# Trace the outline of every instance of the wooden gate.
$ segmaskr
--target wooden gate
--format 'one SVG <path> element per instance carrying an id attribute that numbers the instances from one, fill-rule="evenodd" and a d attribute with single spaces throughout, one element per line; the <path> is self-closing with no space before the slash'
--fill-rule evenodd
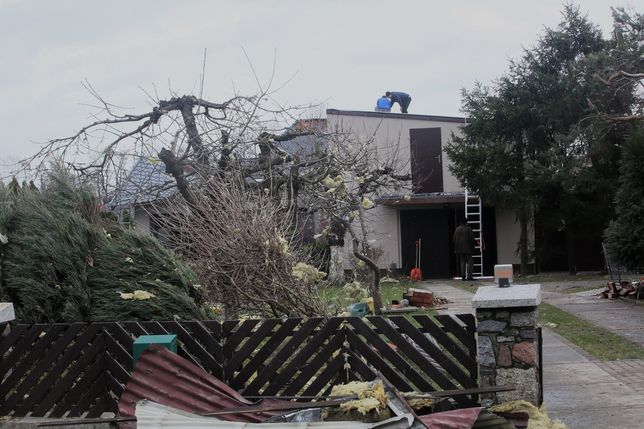
<path id="1" fill-rule="evenodd" d="M 0 351 L 0 416 L 96 417 L 105 412 L 115 412 L 117 403 L 132 370 L 132 347 L 135 337 L 146 334 L 176 334 L 178 338 L 178 354 L 212 374 L 247 396 L 260 395 L 324 395 L 335 384 L 356 380 L 371 380 L 380 374 L 401 391 L 426 391 L 447 390 L 477 386 L 475 323 L 473 315 L 396 317 L 282 319 L 251 320 L 218 322 L 209 321 L 132 322 L 13 325 L 8 330 L 1 326 Z M 476 403 L 476 395 L 455 398 L 465 407 Z"/>

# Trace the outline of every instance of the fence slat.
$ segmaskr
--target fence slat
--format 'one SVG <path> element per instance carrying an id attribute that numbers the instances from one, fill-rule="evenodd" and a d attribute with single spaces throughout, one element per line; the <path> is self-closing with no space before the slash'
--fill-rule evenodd
<path id="1" fill-rule="evenodd" d="M 393 368 L 388 364 L 384 360 L 381 356 L 372 349 L 370 345 L 364 342 L 356 333 L 349 329 L 346 330 L 347 340 L 350 345 L 350 351 L 352 355 L 361 361 L 357 356 L 363 356 L 375 369 L 383 374 L 393 384 L 401 391 L 410 391 L 414 390 L 400 374 L 399 368 Z"/>
<path id="2" fill-rule="evenodd" d="M 176 321 L 169 322 L 163 322 L 163 326 L 170 332 L 176 334 L 181 342 L 182 347 L 192 356 L 200 361 L 200 366 L 203 368 L 207 368 L 209 372 L 214 370 L 219 373 L 222 371 L 222 365 L 198 342 L 190 335 L 182 325 L 182 324 Z"/>
<path id="3" fill-rule="evenodd" d="M 476 350 L 476 343 L 473 335 L 472 335 L 454 319 L 452 315 L 439 315 L 435 318 L 445 327 L 448 332 L 454 334 L 456 338 L 464 344 L 468 349 L 472 350 Z"/>
<path id="4" fill-rule="evenodd" d="M 231 380 L 229 385 L 236 389 L 241 389 L 253 373 L 259 369 L 263 368 L 263 365 L 270 356 L 277 350 L 279 345 L 290 335 L 300 322 L 300 319 L 290 318 L 285 320 L 275 333 L 271 337 L 267 343 L 261 347 L 249 361 L 244 365 L 236 376 Z"/>
<path id="5" fill-rule="evenodd" d="M 427 374 L 443 389 L 455 389 L 458 387 L 453 383 L 444 375 L 408 341 L 398 331 L 388 324 L 386 319 L 375 317 L 368 317 L 367 319 L 381 330 L 393 344 L 418 366 L 420 370 Z"/>
<path id="6" fill-rule="evenodd" d="M 269 319 L 261 322 L 257 328 L 248 339 L 244 342 L 243 346 L 236 350 L 230 350 L 231 356 L 230 360 L 226 364 L 224 368 L 225 374 L 234 374 L 242 364 L 244 360 L 250 356 L 260 344 L 263 341 L 272 333 L 274 328 L 281 321 L 277 319 Z"/>
<path id="7" fill-rule="evenodd" d="M 362 361 L 355 351 L 351 350 L 348 350 L 349 357 L 348 362 L 350 366 L 352 373 L 360 376 L 354 378 L 364 381 L 371 381 L 377 377 L 377 375 L 371 367 Z"/>
<path id="8" fill-rule="evenodd" d="M 221 344 L 220 325 L 218 324 L 214 327 L 217 332 L 213 331 L 212 327 L 208 325 L 208 322 L 192 321 L 186 321 L 182 324 L 189 329 L 191 334 L 202 344 L 207 352 L 213 356 L 216 362 L 221 366 L 223 366 L 224 360 L 223 353 L 223 349 Z M 222 374 L 221 370 L 214 374 L 220 379 Z"/>
<path id="9" fill-rule="evenodd" d="M 390 319 L 407 335 L 444 369 L 464 387 L 472 387 L 476 386 L 476 382 L 471 380 L 471 378 L 442 351 L 438 346 L 433 343 L 421 332 L 417 328 L 411 324 L 408 319 L 403 316 L 395 316 Z M 430 367 L 427 367 L 426 373 L 431 373 Z M 432 378 L 436 377 L 432 373 Z"/>
<path id="10" fill-rule="evenodd" d="M 471 359 L 470 355 L 464 352 L 462 348 L 439 327 L 429 316 L 413 316 L 413 318 L 424 327 L 433 338 L 459 362 L 469 370 L 472 364 L 476 365 L 475 360 Z M 472 374 L 470 373 L 470 379 Z"/>
<path id="11" fill-rule="evenodd" d="M 98 378 L 94 380 L 86 394 L 80 398 L 80 401 L 70 410 L 69 417 L 77 417 L 90 410 L 90 405 L 104 396 L 106 382 L 105 379 L 105 374 L 99 372 Z M 88 415 L 88 417 L 92 417 L 92 415 Z"/>
<path id="12" fill-rule="evenodd" d="M 103 336 L 96 336 L 101 330 L 100 325 L 89 325 L 86 329 L 84 333 L 79 336 L 76 343 L 66 351 L 56 365 L 43 380 L 40 381 L 34 390 L 29 396 L 29 401 L 38 406 L 31 413 L 35 416 L 43 416 L 61 395 L 64 392 L 72 385 L 78 375 L 91 363 L 98 358 L 102 360 L 104 345 Z M 92 345 L 85 352 L 79 360 L 78 358 L 83 351 L 83 347 L 92 340 Z M 28 412 L 27 404 L 25 403 L 18 412 Z M 41 399 L 47 392 L 49 392 L 45 398 Z M 61 379 L 61 374 L 65 374 L 62 378 Z"/>
<path id="13" fill-rule="evenodd" d="M 273 378 L 273 386 L 286 385 L 300 367 L 303 362 L 314 353 L 317 348 L 327 340 L 330 335 L 336 332 L 338 327 L 342 324 L 343 318 L 332 318 L 327 321 L 306 343 L 297 353 L 289 363 L 285 367 L 281 369 L 279 374 Z M 274 395 L 278 393 L 274 388 L 269 388 L 265 391 L 267 395 Z M 300 330 L 307 329 L 304 322 Z"/>
<path id="14" fill-rule="evenodd" d="M 71 324 L 62 336 L 58 338 L 54 345 L 45 355 L 41 357 L 37 364 L 31 367 L 28 373 L 14 389 L 12 394 L 7 398 L 3 388 L 3 396 L 5 396 L 5 401 L 0 407 L 0 415 L 7 415 L 9 410 L 14 410 L 12 414 L 21 417 L 26 414 L 19 414 L 18 410 L 13 409 L 24 397 L 29 390 L 35 387 L 37 381 L 47 372 L 54 361 L 56 360 L 78 333 L 82 331 L 85 325 L 79 323 L 77 324 Z M 28 411 L 30 411 L 29 407 L 22 407 Z M 29 398 L 32 398 L 30 393 Z"/>
<path id="15" fill-rule="evenodd" d="M 0 377 L 4 377 L 9 367 L 13 366 L 21 360 L 25 356 L 27 349 L 31 348 L 32 343 L 33 343 L 48 325 L 38 324 L 32 325 L 29 330 L 15 342 L 10 353 L 5 358 L 4 356 L 0 365 Z"/>
<path id="16" fill-rule="evenodd" d="M 277 371 L 292 354 L 296 349 L 317 326 L 322 322 L 322 318 L 312 318 L 303 322 L 297 333 L 290 338 L 273 357 L 263 370 L 259 372 L 254 380 L 244 389 L 244 393 L 248 395 L 257 395 L 264 384 L 272 377 L 274 377 Z"/>
<path id="17" fill-rule="evenodd" d="M 321 368 L 326 365 L 335 352 L 342 349 L 344 339 L 344 335 L 335 335 L 329 339 L 326 345 L 321 348 L 319 352 L 311 356 L 308 362 L 304 361 L 301 366 L 302 370 L 295 378 L 291 378 L 284 391 L 284 395 L 296 395 L 306 383 L 310 381 Z M 277 392 L 285 386 L 278 384 L 269 383 L 269 385 L 264 391 L 269 395 L 273 394 L 272 392 Z"/>
<path id="18" fill-rule="evenodd" d="M 117 380 L 123 385 L 127 384 L 130 376 L 130 372 L 119 360 L 115 359 L 111 353 L 107 352 L 105 354 L 105 362 L 106 370 Z M 109 337 L 105 336 L 106 340 Z"/>
<path id="19" fill-rule="evenodd" d="M 236 330 L 232 331 L 229 331 L 229 333 L 226 337 L 223 349 L 225 358 L 231 358 L 235 350 L 239 345 L 250 333 L 260 321 L 255 319 L 256 320 L 245 320 L 240 323 Z M 225 326 L 230 326 L 230 324 L 225 324 Z"/>
<path id="20" fill-rule="evenodd" d="M 87 368 L 83 368 L 84 372 L 82 375 L 78 375 L 78 380 L 71 379 L 71 383 L 75 381 L 75 385 L 68 390 L 66 394 L 57 395 L 56 401 L 50 413 L 49 417 L 61 417 L 69 410 L 68 417 L 78 417 L 86 409 L 82 408 L 78 409 L 78 405 L 79 400 L 84 400 L 90 396 L 95 399 L 98 393 L 92 393 L 94 389 L 99 389 L 100 394 L 105 390 L 104 379 L 104 372 L 103 358 L 99 357 L 96 361 Z M 74 369 L 80 368 L 80 362 Z"/>
<path id="21" fill-rule="evenodd" d="M 376 348 L 380 355 L 392 363 L 395 370 L 404 375 L 409 382 L 416 386 L 416 390 L 428 392 L 436 390 L 434 386 L 425 380 L 422 375 L 415 370 L 403 357 L 394 350 L 360 318 L 349 318 L 351 324 L 370 344 Z"/>
<path id="22" fill-rule="evenodd" d="M 0 380 L 10 367 L 12 371 L 11 374 L 2 381 L 2 386 L 0 386 L 0 395 L 5 395 L 12 386 L 20 380 L 30 369 L 34 364 L 44 353 L 46 348 L 52 344 L 65 329 L 65 325 L 53 325 L 46 334 L 38 339 L 36 343 L 25 355 L 18 365 L 12 365 L 10 359 L 3 359 L 0 365 L 7 366 L 6 370 L 0 371 Z"/>
<path id="23" fill-rule="evenodd" d="M 344 356 L 340 354 L 329 363 L 322 372 L 307 388 L 303 393 L 304 396 L 311 396 L 318 395 L 331 380 L 335 376 L 343 369 L 344 363 Z"/>

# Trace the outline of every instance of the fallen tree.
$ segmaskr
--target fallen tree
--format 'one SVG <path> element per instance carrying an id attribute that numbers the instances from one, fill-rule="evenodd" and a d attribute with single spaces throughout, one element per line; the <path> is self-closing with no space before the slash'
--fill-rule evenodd
<path id="1" fill-rule="evenodd" d="M 151 237 L 143 236 L 118 224 L 114 218 L 106 214 L 90 188 L 74 185 L 71 177 L 59 171 L 49 175 L 45 186 L 40 190 L 25 184 L 21 186 L 16 182 L 0 187 L 0 215 L 1 267 L 0 298 L 14 302 L 18 320 L 25 322 L 51 322 L 139 320 L 203 319 L 211 316 L 204 303 L 194 273 L 172 253 Z"/>

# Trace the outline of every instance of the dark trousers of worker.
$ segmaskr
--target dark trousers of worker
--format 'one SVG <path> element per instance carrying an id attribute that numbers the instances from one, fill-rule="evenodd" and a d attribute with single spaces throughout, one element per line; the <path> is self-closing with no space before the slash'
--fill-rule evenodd
<path id="1" fill-rule="evenodd" d="M 407 98 L 403 100 L 403 102 L 401 106 L 401 112 L 404 113 L 408 113 L 408 110 L 407 110 L 411 102 L 411 97 L 407 97 Z"/>
<path id="2" fill-rule="evenodd" d="M 473 261 L 472 254 L 466 253 L 457 253 L 459 261 L 460 273 L 463 280 L 469 279 L 473 279 Z"/>

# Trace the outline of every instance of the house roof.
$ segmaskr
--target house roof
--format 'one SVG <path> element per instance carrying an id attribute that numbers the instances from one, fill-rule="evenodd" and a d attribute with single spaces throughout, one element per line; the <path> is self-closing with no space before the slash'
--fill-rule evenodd
<path id="1" fill-rule="evenodd" d="M 467 118 L 463 117 L 439 116 L 430 115 L 408 114 L 384 112 L 366 111 L 340 110 L 336 109 L 327 109 L 326 111 L 327 115 L 355 116 L 366 117 L 410 120 L 439 122 L 466 123 Z"/>
<path id="2" fill-rule="evenodd" d="M 165 172 L 165 165 L 159 160 L 155 158 L 139 157 L 127 176 L 124 183 L 119 186 L 113 198 L 110 202 L 110 206 L 114 208 L 122 208 L 137 204 L 144 204 L 149 203 L 170 197 L 176 192 L 176 185 L 174 179 Z M 283 150 L 291 154 L 305 157 L 313 154 L 319 150 L 324 150 L 327 146 L 327 138 L 316 134 L 309 135 L 297 135 L 289 140 L 281 141 L 276 144 Z M 323 132 L 326 128 L 326 119 L 306 119 L 296 121 L 289 129 L 289 133 L 295 134 L 309 132 Z M 243 158 L 239 161 L 243 167 L 252 165 L 256 158 Z M 261 181 L 263 177 L 260 173 L 255 173 L 249 179 Z"/>
<path id="3" fill-rule="evenodd" d="M 120 186 L 110 204 L 113 207 L 125 207 L 137 204 L 142 204 L 147 203 L 172 196 L 176 190 L 175 183 L 172 177 L 166 173 L 164 164 L 160 161 L 155 159 L 140 157 L 136 162 L 126 179 L 124 184 Z"/>
<path id="4" fill-rule="evenodd" d="M 316 135 L 300 135 L 288 140 L 275 143 L 279 148 L 292 155 L 304 156 L 312 155 L 317 151 L 326 149 L 328 145 L 328 141 L 325 137 Z"/>
<path id="5" fill-rule="evenodd" d="M 377 199 L 376 202 L 381 205 L 390 206 L 412 206 L 436 204 L 464 203 L 464 192 L 442 192 L 440 193 L 430 193 L 414 194 L 406 196 L 400 195 L 395 195 L 383 196 Z"/>

